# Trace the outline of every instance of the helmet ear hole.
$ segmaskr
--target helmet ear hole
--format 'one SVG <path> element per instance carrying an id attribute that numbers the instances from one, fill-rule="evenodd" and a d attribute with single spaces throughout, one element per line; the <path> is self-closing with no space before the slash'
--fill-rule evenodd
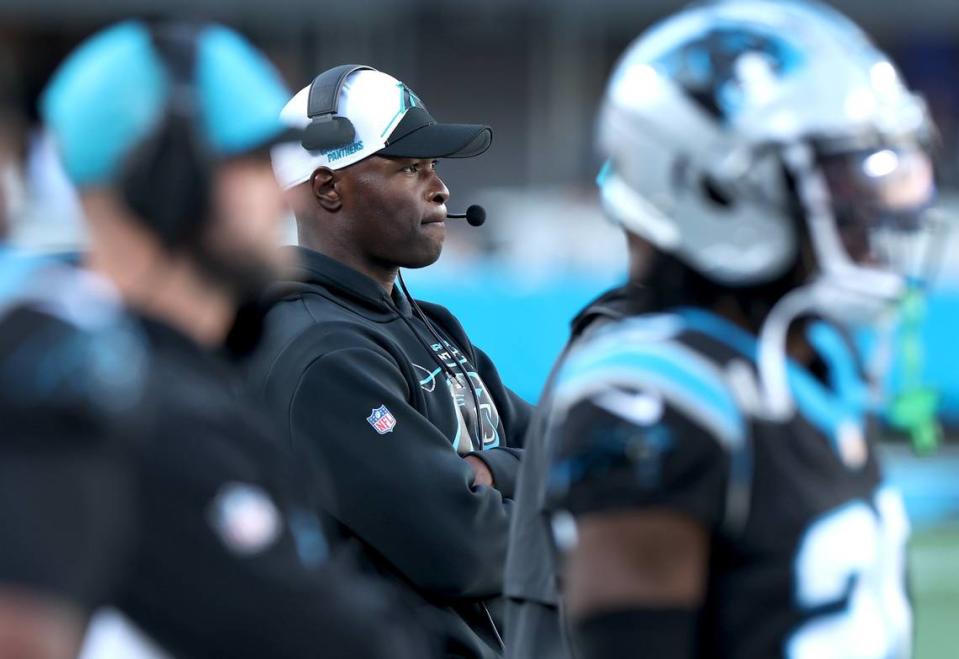
<path id="1" fill-rule="evenodd" d="M 701 182 L 701 186 L 703 194 L 711 203 L 720 208 L 725 209 L 730 209 L 735 205 L 735 201 L 729 189 L 710 175 L 705 175 Z"/>

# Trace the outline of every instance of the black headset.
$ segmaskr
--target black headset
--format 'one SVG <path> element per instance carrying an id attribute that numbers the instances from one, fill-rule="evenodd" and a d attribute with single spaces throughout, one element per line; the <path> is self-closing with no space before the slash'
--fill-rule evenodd
<path id="1" fill-rule="evenodd" d="M 363 65 L 345 64 L 330 69 L 316 76 L 310 86 L 307 108 L 307 115 L 311 121 L 305 128 L 301 143 L 304 148 L 311 151 L 326 151 L 350 144 L 355 140 L 355 129 L 352 123 L 347 117 L 338 115 L 338 105 L 340 92 L 346 80 L 352 73 L 363 70 L 376 71 L 371 67 Z"/>
<path id="2" fill-rule="evenodd" d="M 196 238 L 209 214 L 214 158 L 199 125 L 201 106 L 197 94 L 196 79 L 198 36 L 203 25 L 183 23 L 148 24 L 152 45 L 168 73 L 170 87 L 165 109 L 157 125 L 125 158 L 119 181 L 123 198 L 135 215 L 169 247 L 179 247 Z"/>

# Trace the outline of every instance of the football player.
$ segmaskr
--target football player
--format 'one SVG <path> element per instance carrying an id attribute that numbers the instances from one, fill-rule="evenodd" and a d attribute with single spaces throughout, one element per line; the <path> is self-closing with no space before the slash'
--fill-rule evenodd
<path id="1" fill-rule="evenodd" d="M 694 5 L 650 29 L 627 50 L 610 78 L 599 123 L 599 146 L 608 163 L 599 177 L 603 207 L 627 231 L 634 287 L 624 293 L 641 312 L 589 328 L 568 353 L 548 393 L 547 439 L 551 454 L 545 490 L 574 650 L 577 658 L 698 657 L 884 658 L 910 655 L 911 611 L 905 588 L 904 553 L 909 527 L 900 495 L 884 483 L 868 416 L 876 406 L 862 361 L 849 338 L 853 329 L 876 322 L 901 296 L 930 239 L 935 192 L 930 121 L 923 100 L 907 89 L 893 63 L 849 20 L 824 6 L 799 1 L 733 0 Z"/>

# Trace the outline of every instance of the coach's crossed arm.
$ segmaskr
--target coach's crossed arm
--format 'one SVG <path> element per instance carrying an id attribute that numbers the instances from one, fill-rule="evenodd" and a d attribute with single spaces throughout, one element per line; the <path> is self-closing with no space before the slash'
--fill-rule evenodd
<path id="1" fill-rule="evenodd" d="M 421 591 L 445 597 L 485 598 L 501 594 L 511 502 L 494 488 L 473 486 L 473 470 L 453 449 L 448 438 L 409 403 L 410 390 L 396 362 L 387 353 L 372 346 L 342 348 L 328 353 L 306 366 L 291 400 L 290 418 L 292 439 L 297 451 L 311 450 L 333 480 L 333 495 L 324 504 L 332 515 L 377 551 Z M 395 428 L 381 436 L 367 420 L 371 410 L 385 405 L 395 418 Z"/>

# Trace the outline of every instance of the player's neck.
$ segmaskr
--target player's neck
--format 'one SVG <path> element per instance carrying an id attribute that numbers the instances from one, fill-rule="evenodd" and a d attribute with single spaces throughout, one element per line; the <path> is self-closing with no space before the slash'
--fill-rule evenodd
<path id="1" fill-rule="evenodd" d="M 742 308 L 739 302 L 734 296 L 728 295 L 724 295 L 718 299 L 711 309 L 712 312 L 744 330 L 754 335 L 758 335 L 761 329 L 761 324 L 754 321 Z"/>
<path id="2" fill-rule="evenodd" d="M 235 317 L 235 303 L 227 292 L 209 283 L 187 256 L 172 254 L 146 229 L 139 224 L 109 195 L 93 195 L 84 195 L 83 204 L 89 223 L 91 242 L 87 261 L 90 269 L 109 280 L 129 308 L 173 327 L 203 346 L 214 347 L 222 343 Z"/>

